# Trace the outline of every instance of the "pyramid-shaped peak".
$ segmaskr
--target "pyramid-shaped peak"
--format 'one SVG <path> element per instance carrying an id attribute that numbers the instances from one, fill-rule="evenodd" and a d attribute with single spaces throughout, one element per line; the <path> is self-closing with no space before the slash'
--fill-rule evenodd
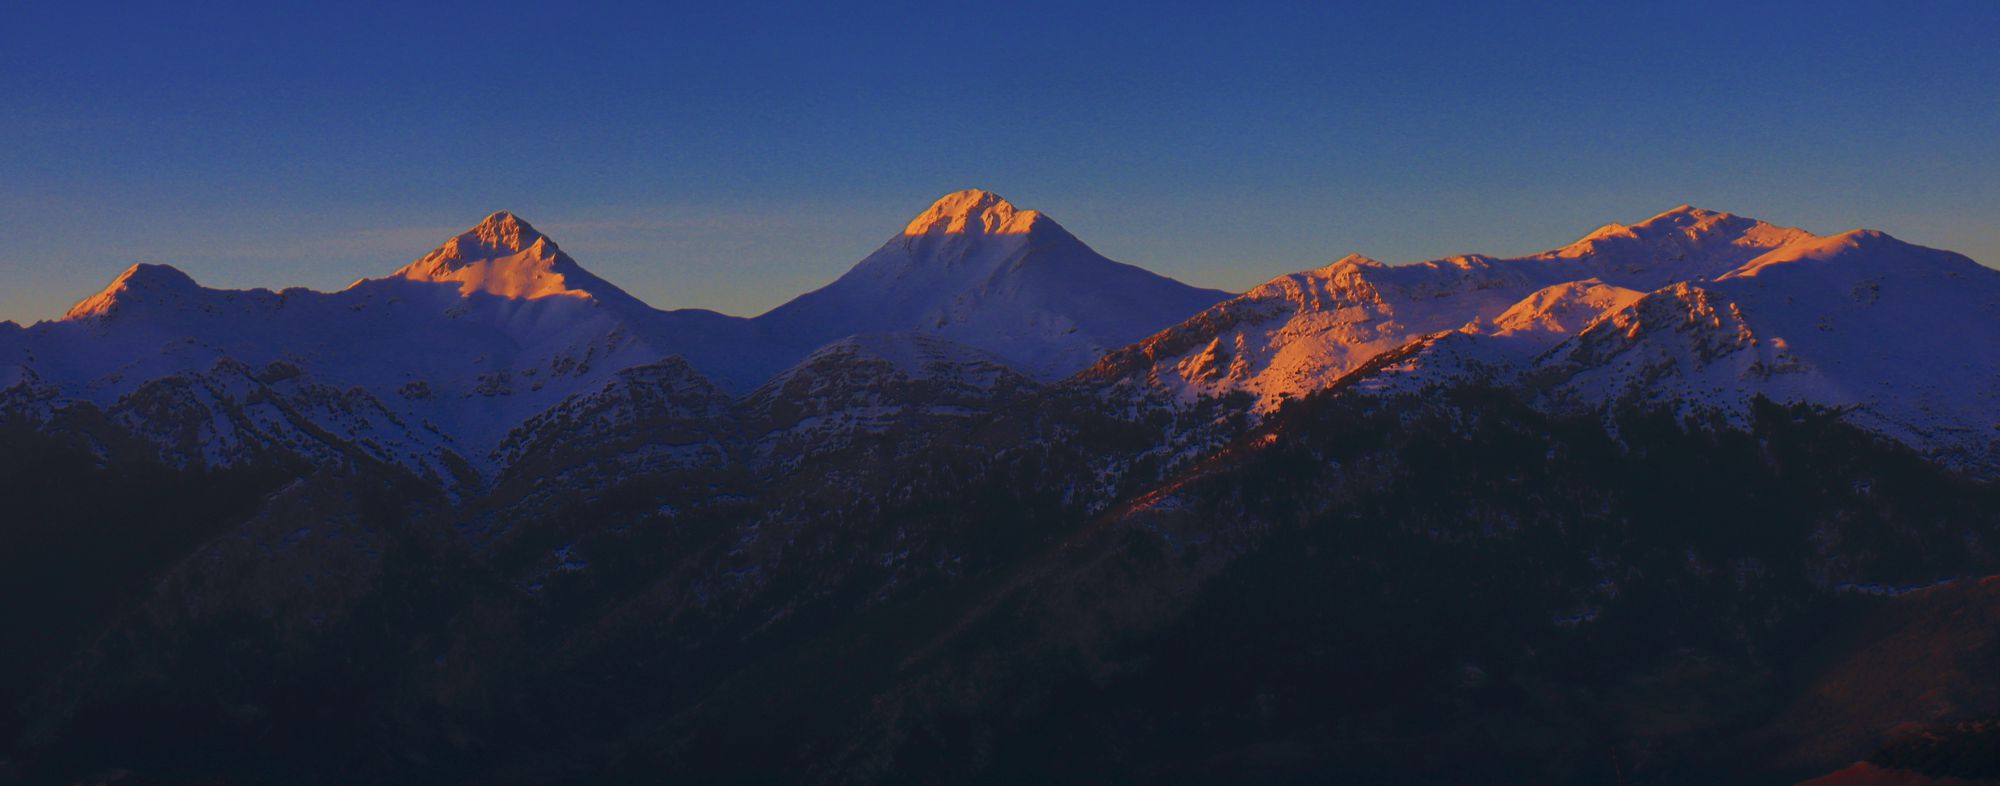
<path id="1" fill-rule="evenodd" d="M 1027 234 L 1039 224 L 1049 223 L 1040 213 L 1032 210 L 1021 210 L 998 194 L 980 189 L 969 189 L 948 194 L 935 202 L 906 226 L 904 235 L 925 235 L 938 233 L 961 234 Z"/>
<path id="2" fill-rule="evenodd" d="M 433 279 L 445 276 L 474 262 L 526 255 L 552 262 L 559 252 L 553 241 L 510 212 L 499 210 L 468 230 L 450 239 L 397 274 L 406 277 Z"/>
<path id="3" fill-rule="evenodd" d="M 510 212 L 502 210 L 491 214 L 471 229 L 448 242 L 458 244 L 461 254 L 468 256 L 496 256 L 517 253 L 547 238 L 528 223 Z M 474 250 L 487 253 L 473 254 Z"/>
<path id="4" fill-rule="evenodd" d="M 199 291 L 200 287 L 189 275 L 170 265 L 147 263 L 139 263 L 129 267 L 101 291 L 78 303 L 65 314 L 64 319 L 78 319 L 108 315 L 119 305 L 137 300 L 174 296 L 183 293 Z"/>
<path id="5" fill-rule="evenodd" d="M 518 299 L 531 299 L 555 295 L 618 301 L 637 308 L 644 306 L 615 287 L 584 270 L 558 248 L 553 241 L 510 212 L 501 210 L 414 262 L 395 272 L 391 277 L 420 282 L 458 284 L 462 294 L 480 293 Z"/>

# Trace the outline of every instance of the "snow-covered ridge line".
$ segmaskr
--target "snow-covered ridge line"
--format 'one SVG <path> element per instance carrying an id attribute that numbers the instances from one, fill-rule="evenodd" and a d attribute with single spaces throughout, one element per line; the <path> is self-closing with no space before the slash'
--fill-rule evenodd
<path id="1" fill-rule="evenodd" d="M 255 368 L 282 361 L 306 370 L 323 385 L 361 388 L 403 422 L 435 424 L 483 474 L 498 471 L 493 451 L 513 428 L 575 396 L 595 391 L 618 371 L 678 357 L 734 395 L 743 396 L 828 343 L 853 335 L 925 334 L 1044 379 L 1059 378 L 1086 366 L 1103 352 L 1137 339 L 1225 297 L 1102 258 L 1047 217 L 984 191 L 968 190 L 942 197 L 835 283 L 754 319 L 697 309 L 657 310 L 584 269 L 551 239 L 511 212 L 497 212 L 384 278 L 363 278 L 340 292 L 207 289 L 170 265 L 135 265 L 59 320 L 28 326 L 0 325 L 0 386 L 32 378 L 62 396 L 109 407 L 150 379 L 203 372 L 224 360 Z"/>
<path id="2" fill-rule="evenodd" d="M 33 382 L 56 395 L 110 406 L 151 379 L 205 371 L 222 362 L 300 367 L 322 386 L 362 389 L 390 417 L 440 433 L 483 476 L 502 470 L 510 454 L 496 449 L 522 423 L 604 389 L 619 371 L 683 357 L 690 371 L 738 400 L 781 387 L 797 369 L 874 363 L 918 381 L 934 366 L 971 391 L 1017 374 L 1047 383 L 1086 369 L 1076 384 L 1126 390 L 1131 400 L 1191 402 L 1247 393 L 1258 413 L 1330 385 L 1375 358 L 1422 339 L 1426 348 L 1358 389 L 1403 390 L 1467 379 L 1535 385 L 1550 407 L 1649 402 L 1731 408 L 1753 395 L 1839 405 L 1911 441 L 1972 456 L 1993 449 L 1987 413 L 2000 410 L 1998 362 L 1965 348 L 2000 345 L 1998 274 L 1961 257 L 1863 230 L 1827 237 L 1685 205 L 1633 225 L 1611 224 L 1551 251 L 1511 259 L 1469 254 L 1395 267 L 1354 254 L 1321 268 L 1281 276 L 1233 299 L 1106 259 L 1046 216 L 973 189 L 941 198 L 838 280 L 756 318 L 654 309 L 584 269 L 524 219 L 501 211 L 385 278 L 364 279 L 339 292 L 206 289 L 170 266 L 136 265 L 57 322 L 0 327 L 0 385 Z"/>
<path id="3" fill-rule="evenodd" d="M 1754 398 L 1846 408 L 1854 421 L 1937 456 L 1972 464 L 2000 459 L 2000 358 L 1976 348 L 2000 346 L 2000 273 L 1956 254 L 1908 244 L 1876 231 L 1858 230 L 1827 237 L 1685 205 L 1633 226 L 1610 225 L 1560 249 L 1511 259 L 1469 255 L 1393 267 L 1354 255 L 1326 267 L 1283 276 L 1106 358 L 1080 379 L 1087 384 L 1147 388 L 1151 397 L 1183 402 L 1247 392 L 1260 413 L 1328 386 L 1378 357 L 1420 341 L 1422 349 L 1357 387 L 1385 394 L 1469 382 L 1526 386 L 1550 408 L 1663 406 L 1741 420 Z"/>

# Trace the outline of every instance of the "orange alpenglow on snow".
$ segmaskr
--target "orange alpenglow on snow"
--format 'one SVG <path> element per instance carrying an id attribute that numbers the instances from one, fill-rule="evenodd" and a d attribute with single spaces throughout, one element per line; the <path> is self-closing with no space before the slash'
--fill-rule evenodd
<path id="1" fill-rule="evenodd" d="M 999 195 L 981 189 L 969 189 L 947 195 L 934 203 L 907 226 L 903 235 L 914 236 L 942 233 L 1002 235 L 1027 234 L 1043 216 L 1036 210 L 1020 210 Z"/>
<path id="2" fill-rule="evenodd" d="M 494 213 L 470 230 L 447 241 L 443 246 L 393 274 L 397 277 L 417 281 L 458 283 L 462 294 L 483 293 L 516 299 L 530 299 L 554 296 L 587 298 L 593 295 L 570 280 L 582 271 L 559 250 L 554 242 L 506 210 Z"/>
<path id="3" fill-rule="evenodd" d="M 78 320 L 108 316 L 123 304 L 135 299 L 170 299 L 185 293 L 199 291 L 200 287 L 185 273 L 168 265 L 140 263 L 129 267 L 100 292 L 77 303 L 63 316 L 64 320 Z"/>

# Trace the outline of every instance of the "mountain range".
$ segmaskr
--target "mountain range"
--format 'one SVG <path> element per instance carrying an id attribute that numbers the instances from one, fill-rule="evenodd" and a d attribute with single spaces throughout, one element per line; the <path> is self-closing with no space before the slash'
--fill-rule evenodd
<path id="1" fill-rule="evenodd" d="M 48 390 L 50 395 L 113 405 L 151 381 L 204 376 L 225 360 L 259 369 L 279 363 L 320 385 L 365 391 L 379 417 L 376 457 L 434 471 L 449 463 L 494 472 L 492 452 L 512 427 L 568 398 L 590 392 L 619 370 L 679 355 L 732 393 L 747 393 L 827 343 L 856 334 L 916 332 L 1005 358 L 1009 365 L 1044 380 L 1064 376 L 1182 316 L 1227 297 L 1105 259 L 1048 218 L 978 190 L 945 196 L 847 274 L 760 317 L 744 319 L 701 310 L 658 311 L 589 272 L 528 223 L 502 211 L 385 278 L 361 280 L 339 292 L 206 289 L 168 265 L 136 264 L 56 322 L 0 327 L 0 385 Z M 218 432 L 188 455 L 217 451 L 251 436 Z"/>
<path id="2" fill-rule="evenodd" d="M 18 518 L 0 531 L 0 626 L 37 634 L 0 659 L 1 783 L 143 777 L 145 782 L 1302 781 L 1764 782 L 1817 775 L 2000 779 L 2000 681 L 1981 669 L 1916 674 L 1883 653 L 1943 647 L 1991 658 L 1993 642 L 1922 621 L 1987 608 L 1983 577 L 2000 571 L 2000 270 L 1864 229 L 1825 236 L 1686 205 L 1528 257 L 1466 255 L 1396 266 L 1353 255 L 1231 295 L 1106 259 L 1048 217 L 974 189 L 946 195 L 834 282 L 756 317 L 653 308 L 591 273 L 523 219 L 501 211 L 402 268 L 336 292 L 207 289 L 168 265 L 137 264 L 54 322 L 0 325 L 0 489 Z M 1860 694 L 1871 679 L 1932 697 L 1921 703 Z"/>

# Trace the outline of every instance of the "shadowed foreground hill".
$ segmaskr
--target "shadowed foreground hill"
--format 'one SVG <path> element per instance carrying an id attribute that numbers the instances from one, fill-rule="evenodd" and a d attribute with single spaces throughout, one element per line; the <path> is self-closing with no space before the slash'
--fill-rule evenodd
<path id="1" fill-rule="evenodd" d="M 1291 407 L 1204 461 L 1166 474 L 1135 467 L 1098 497 L 1078 493 L 1137 433 L 1061 392 L 975 416 L 891 429 L 746 485 L 732 499 L 660 504 L 675 474 L 636 475 L 535 503 L 492 549 L 451 534 L 468 514 L 417 494 L 370 492 L 380 478 L 323 476 L 276 491 L 247 520 L 239 507 L 173 514 L 225 534 L 181 558 L 199 538 L 150 544 L 126 569 L 161 575 L 98 612 L 112 627 L 67 668 L 16 671 L 20 767 L 31 782 L 123 768 L 171 783 L 780 781 L 1320 782 L 1331 771 L 1369 782 L 1768 782 L 1832 771 L 1886 742 L 1900 724 L 2000 714 L 1989 671 L 1951 676 L 1952 705 L 1837 701 L 1838 717 L 1812 708 L 1832 685 L 1922 677 L 1869 650 L 1897 644 L 1867 631 L 1941 591 L 1889 599 L 1882 589 L 1994 573 L 2000 492 L 1952 475 L 1822 412 L 1761 406 L 1749 431 L 1701 429 L 1642 412 L 1620 418 L 1615 441 L 1598 422 L 1540 416 L 1503 392 L 1468 389 L 1428 402 L 1327 394 Z M 54 498 L 102 483 L 113 468 L 46 471 L 15 463 L 8 471 Z M 291 504 L 348 525 L 338 538 L 298 531 Z M 307 586 L 269 580 L 272 562 L 313 577 Z M 10 593 L 10 614 L 36 605 Z"/>

